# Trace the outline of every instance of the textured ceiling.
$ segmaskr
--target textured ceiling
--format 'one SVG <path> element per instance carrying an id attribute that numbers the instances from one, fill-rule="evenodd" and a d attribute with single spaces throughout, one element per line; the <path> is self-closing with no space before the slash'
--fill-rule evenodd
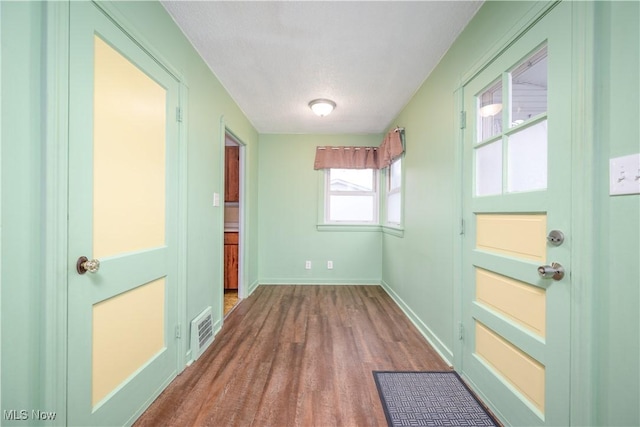
<path id="1" fill-rule="evenodd" d="M 163 5 L 239 106 L 260 133 L 381 133 L 407 103 L 481 5 L 483 1 L 423 1 L 401 2 L 394 1 L 354 2 L 278 1 L 272 2 L 218 1 L 162 1 Z M 332 114 L 323 118 L 313 115 L 307 104 L 314 98 L 330 98 L 338 105 Z"/>

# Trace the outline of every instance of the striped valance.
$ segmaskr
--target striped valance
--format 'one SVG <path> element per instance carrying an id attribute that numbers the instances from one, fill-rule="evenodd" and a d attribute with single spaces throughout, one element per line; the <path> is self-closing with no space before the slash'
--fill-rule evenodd
<path id="1" fill-rule="evenodd" d="M 404 151 L 401 135 L 401 131 L 398 130 L 389 132 L 379 147 L 351 146 L 320 146 L 316 148 L 316 153 L 314 165 L 314 169 L 327 169 L 331 168 L 350 169 L 381 169 L 390 165 L 393 160 L 402 155 Z"/>

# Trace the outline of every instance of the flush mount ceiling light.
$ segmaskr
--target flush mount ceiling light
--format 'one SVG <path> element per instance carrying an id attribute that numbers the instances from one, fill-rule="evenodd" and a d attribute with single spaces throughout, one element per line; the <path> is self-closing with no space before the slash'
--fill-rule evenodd
<path id="1" fill-rule="evenodd" d="M 336 106 L 336 103 L 328 99 L 316 99 L 309 102 L 309 106 L 314 113 L 319 116 L 322 117 L 326 116 L 331 113 Z"/>

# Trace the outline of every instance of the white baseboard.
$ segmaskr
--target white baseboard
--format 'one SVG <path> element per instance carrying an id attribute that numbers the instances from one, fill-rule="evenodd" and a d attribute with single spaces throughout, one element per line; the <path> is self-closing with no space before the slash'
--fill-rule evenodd
<path id="1" fill-rule="evenodd" d="M 260 281 L 260 285 L 351 285 L 374 286 L 381 285 L 380 280 L 361 281 L 363 280 L 342 280 L 320 279 L 314 279 L 302 278 L 300 279 L 268 279 Z"/>

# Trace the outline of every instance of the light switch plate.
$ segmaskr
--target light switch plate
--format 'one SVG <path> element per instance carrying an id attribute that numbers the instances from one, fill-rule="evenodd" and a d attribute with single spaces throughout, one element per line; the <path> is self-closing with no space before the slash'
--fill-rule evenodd
<path id="1" fill-rule="evenodd" d="M 640 194 L 640 154 L 634 154 L 610 159 L 610 195 L 617 195 Z"/>
<path id="2" fill-rule="evenodd" d="M 220 206 L 220 194 L 215 192 L 214 191 L 213 198 L 213 206 L 216 207 Z"/>

